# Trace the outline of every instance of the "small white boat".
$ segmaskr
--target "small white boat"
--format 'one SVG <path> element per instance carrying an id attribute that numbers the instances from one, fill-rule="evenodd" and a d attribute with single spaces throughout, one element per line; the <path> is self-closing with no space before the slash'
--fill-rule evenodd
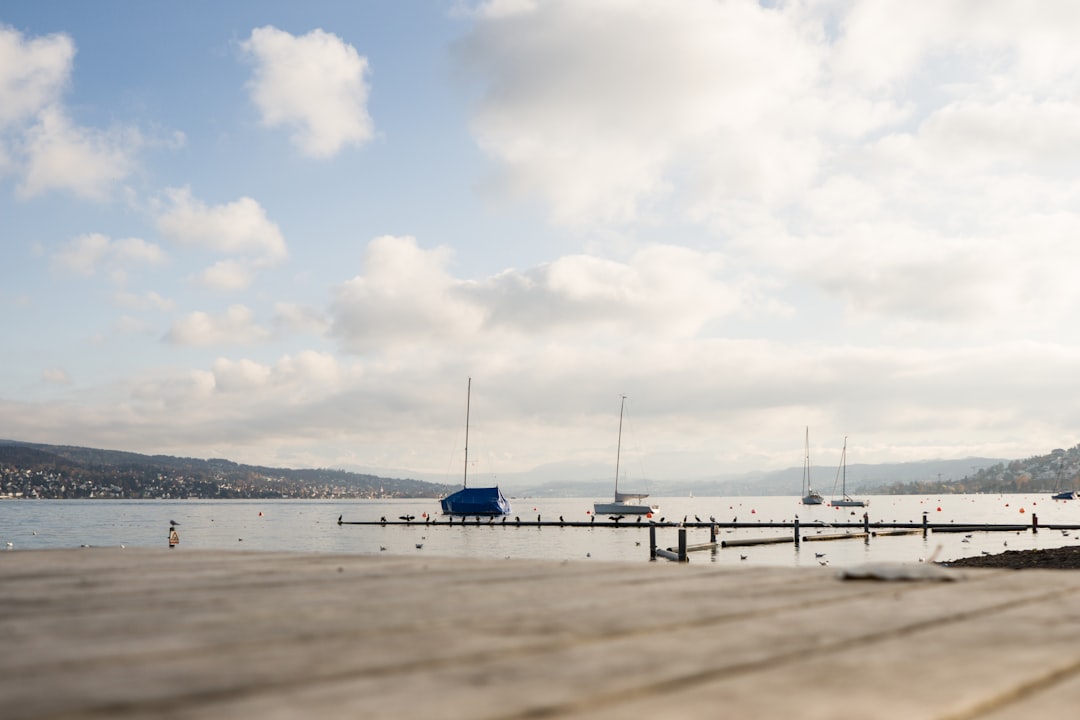
<path id="1" fill-rule="evenodd" d="M 808 432 L 807 426 L 804 455 L 803 484 L 802 490 L 804 495 L 801 501 L 803 505 L 819 505 L 823 503 L 824 499 L 822 495 L 812 489 L 810 482 L 810 462 Z"/>
<path id="2" fill-rule="evenodd" d="M 846 445 L 847 437 L 845 436 L 840 466 L 838 469 L 838 479 L 841 483 L 841 498 L 835 498 L 835 482 L 834 485 L 834 497 L 829 504 L 834 507 L 864 507 L 868 505 L 868 501 L 861 500 L 852 498 L 846 494 Z"/>
<path id="3" fill-rule="evenodd" d="M 646 493 L 628 493 L 620 492 L 618 488 L 619 467 L 621 452 L 621 439 L 624 409 L 626 396 L 622 396 L 620 411 L 615 478 L 614 502 L 594 502 L 594 516 L 605 515 L 646 515 L 658 509 L 658 505 L 640 502 L 650 496 Z"/>

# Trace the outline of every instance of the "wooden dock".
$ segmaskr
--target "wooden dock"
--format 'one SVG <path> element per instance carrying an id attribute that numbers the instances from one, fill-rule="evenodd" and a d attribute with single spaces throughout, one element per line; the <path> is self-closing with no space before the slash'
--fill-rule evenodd
<path id="1" fill-rule="evenodd" d="M 0 552 L 0 706 L 4 718 L 259 718 L 465 718 L 857 718 L 1018 720 L 1034 717 L 1072 717 L 1080 703 L 1080 573 L 1073 571 L 966 571 L 957 582 L 841 581 L 835 568 L 728 568 L 712 565 L 445 559 L 424 555 L 384 556 L 93 548 Z"/>

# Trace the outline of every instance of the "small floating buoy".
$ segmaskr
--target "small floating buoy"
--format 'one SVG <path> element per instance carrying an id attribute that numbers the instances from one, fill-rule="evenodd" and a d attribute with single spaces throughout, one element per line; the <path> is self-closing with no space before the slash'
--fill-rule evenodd
<path id="1" fill-rule="evenodd" d="M 1025 509 L 1024 508 L 1020 508 L 1018 512 L 1022 514 L 1025 513 Z"/>
<path id="2" fill-rule="evenodd" d="M 936 509 L 937 512 L 941 512 L 942 510 L 942 509 L 939 505 Z"/>
<path id="3" fill-rule="evenodd" d="M 261 510 L 258 514 L 259 517 L 262 517 L 263 516 L 263 512 Z"/>

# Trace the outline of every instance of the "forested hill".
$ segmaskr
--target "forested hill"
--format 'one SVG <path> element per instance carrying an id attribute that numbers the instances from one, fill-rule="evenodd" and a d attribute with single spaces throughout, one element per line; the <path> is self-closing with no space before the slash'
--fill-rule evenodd
<path id="1" fill-rule="evenodd" d="M 17 498 L 430 498 L 443 496 L 454 489 L 450 486 L 409 479 L 381 477 L 333 469 L 289 469 L 244 465 L 222 459 L 206 460 L 67 446 L 59 446 L 0 440 L 0 497 Z"/>
<path id="2" fill-rule="evenodd" d="M 1049 493 L 1067 489 L 1077 489 L 1080 482 L 1080 444 L 1069 449 L 1055 449 L 1049 454 L 1000 463 L 979 470 L 959 480 L 926 480 L 881 486 L 877 492 L 887 494 L 949 494 L 972 493 Z"/>

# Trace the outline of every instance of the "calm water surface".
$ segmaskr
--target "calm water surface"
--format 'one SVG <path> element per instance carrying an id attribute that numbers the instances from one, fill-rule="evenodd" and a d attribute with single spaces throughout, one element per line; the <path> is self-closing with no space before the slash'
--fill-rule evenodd
<path id="1" fill-rule="evenodd" d="M 336 518 L 358 521 L 428 513 L 441 519 L 436 500 L 363 501 L 232 500 L 115 501 L 111 500 L 0 500 L 0 551 L 91 546 L 166 547 L 170 519 L 179 522 L 181 542 L 177 549 L 230 549 L 503 558 L 636 562 L 648 562 L 648 531 L 644 527 L 586 528 L 487 526 L 424 526 L 339 526 Z M 1037 532 L 976 532 L 969 538 L 955 532 L 908 536 L 804 543 L 799 550 L 791 544 L 722 549 L 692 554 L 691 562 L 742 565 L 807 566 L 825 562 L 837 567 L 871 561 L 915 561 L 933 556 L 941 560 L 1005 551 L 1056 547 L 1073 543 L 1080 531 L 1064 532 L 1044 528 Z M 1080 501 L 1056 501 L 1042 495 L 868 496 L 870 521 L 919 523 L 925 511 L 931 523 L 985 523 L 1030 525 L 1034 513 L 1042 524 L 1080 524 Z M 803 524 L 858 521 L 865 509 L 802 506 L 796 497 L 654 498 L 667 521 L 713 517 L 722 522 L 790 522 L 797 513 Z M 513 514 L 534 522 L 538 514 L 545 520 L 588 521 L 592 498 L 549 499 L 512 498 Z M 720 539 L 785 536 L 791 530 L 753 527 L 721 532 Z M 658 544 L 665 548 L 678 542 L 674 527 L 658 529 Z M 690 529 L 689 543 L 708 541 L 708 529 Z"/>

